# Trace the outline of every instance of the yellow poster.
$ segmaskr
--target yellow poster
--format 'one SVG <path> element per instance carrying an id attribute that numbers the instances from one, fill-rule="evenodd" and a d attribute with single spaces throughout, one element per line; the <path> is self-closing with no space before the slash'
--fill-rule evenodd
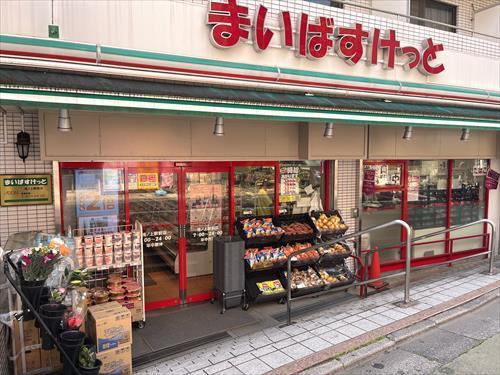
<path id="1" fill-rule="evenodd" d="M 0 206 L 44 205 L 53 203 L 52 186 L 52 176 L 48 174 L 25 175 L 18 174 L 20 175 L 4 175 L 0 176 Z"/>
<path id="2" fill-rule="evenodd" d="M 150 189 L 154 190 L 158 189 L 159 184 L 158 175 L 157 173 L 138 173 L 137 176 L 137 189 L 141 190 L 142 189 Z"/>

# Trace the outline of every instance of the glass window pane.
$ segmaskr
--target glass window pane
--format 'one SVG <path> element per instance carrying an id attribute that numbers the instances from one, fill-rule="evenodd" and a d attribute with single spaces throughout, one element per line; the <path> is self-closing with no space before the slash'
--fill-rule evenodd
<path id="1" fill-rule="evenodd" d="M 453 165 L 451 221 L 451 226 L 469 223 L 484 218 L 485 204 L 485 191 L 484 184 L 487 167 L 487 160 L 454 160 Z M 453 245 L 454 252 L 479 248 L 483 246 L 483 239 L 479 237 L 455 241 Z M 471 236 L 482 234 L 483 230 L 483 225 L 478 225 L 451 232 L 452 238 Z"/>
<path id="2" fill-rule="evenodd" d="M 280 214 L 293 214 L 306 213 L 312 210 L 322 210 L 321 193 L 322 180 L 321 165 L 319 161 L 291 161 L 289 162 L 280 162 L 280 183 L 279 210 Z"/>
<path id="3" fill-rule="evenodd" d="M 375 185 L 378 187 L 392 187 L 401 185 L 402 177 L 402 164 L 391 164 L 381 163 L 379 164 L 369 165 L 365 165 L 365 169 L 370 169 L 375 170 Z"/>
<path id="4" fill-rule="evenodd" d="M 115 231 L 119 225 L 125 225 L 123 169 L 103 169 L 63 169 L 61 173 L 62 183 L 62 190 L 64 221 L 65 226 L 71 225 L 73 229 L 84 229 L 89 233 L 96 233 L 106 231 Z"/>
<path id="5" fill-rule="evenodd" d="M 235 208 L 235 217 L 246 215 L 270 215 L 274 214 L 275 185 L 275 167 L 271 166 L 244 166 L 235 168 L 234 200 Z"/>
<path id="6" fill-rule="evenodd" d="M 164 172 L 154 168 L 146 168 L 142 169 L 129 169 L 128 179 L 130 222 L 141 221 L 144 232 L 158 232 L 162 234 L 154 238 L 158 240 L 144 245 L 145 298 L 147 303 L 179 297 L 178 233 L 178 205 L 177 174 L 172 172 Z"/>
<path id="7" fill-rule="evenodd" d="M 368 228 L 398 219 L 401 219 L 402 211 L 402 196 L 400 191 L 385 191 L 383 192 L 377 192 L 373 194 L 363 194 L 363 207 L 361 217 L 362 229 Z M 401 233 L 401 228 L 398 226 L 392 226 L 387 228 L 370 233 L 370 244 L 371 248 L 378 247 L 381 249 L 388 246 L 400 243 Z M 381 250 L 380 257 L 382 262 L 387 262 L 401 259 L 399 247 L 398 249 Z"/>
<path id="8" fill-rule="evenodd" d="M 441 230 L 446 228 L 446 223 L 448 188 L 447 184 L 448 178 L 448 162 L 444 160 L 434 161 L 409 161 L 408 178 L 408 224 L 413 227 L 415 237 Z M 435 255 L 445 253 L 445 242 L 429 243 L 430 242 L 444 240 L 446 235 L 434 236 L 423 241 L 421 245 L 416 245 L 413 250 L 413 257 L 422 257 Z"/>

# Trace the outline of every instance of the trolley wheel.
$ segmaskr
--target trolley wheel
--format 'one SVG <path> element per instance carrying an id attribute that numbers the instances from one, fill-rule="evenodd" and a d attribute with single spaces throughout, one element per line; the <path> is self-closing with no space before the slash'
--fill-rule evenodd
<path id="1" fill-rule="evenodd" d="M 278 300 L 278 304 L 285 304 L 286 302 L 286 298 L 284 297 L 282 297 Z"/>
<path id="2" fill-rule="evenodd" d="M 138 328 L 143 329 L 145 326 L 145 321 L 140 321 L 136 322 L 138 323 Z"/>
<path id="3" fill-rule="evenodd" d="M 247 302 L 243 304 L 242 305 L 241 307 L 243 311 L 247 311 L 248 310 L 250 306 L 248 302 Z"/>

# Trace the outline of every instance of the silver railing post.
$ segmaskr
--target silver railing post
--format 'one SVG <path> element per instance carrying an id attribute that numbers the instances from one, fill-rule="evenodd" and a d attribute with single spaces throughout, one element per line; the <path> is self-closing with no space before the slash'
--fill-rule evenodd
<path id="1" fill-rule="evenodd" d="M 495 253 L 497 249 L 496 250 L 497 245 L 496 230 L 494 222 L 488 219 L 482 219 L 484 220 L 488 223 L 491 229 L 491 242 L 489 247 L 490 253 L 489 268 L 488 272 L 491 276 L 493 274 L 494 258 Z"/>
<path id="2" fill-rule="evenodd" d="M 287 282 L 287 325 L 291 325 L 291 257 L 288 257 L 287 260 L 287 278 L 286 276 Z"/>

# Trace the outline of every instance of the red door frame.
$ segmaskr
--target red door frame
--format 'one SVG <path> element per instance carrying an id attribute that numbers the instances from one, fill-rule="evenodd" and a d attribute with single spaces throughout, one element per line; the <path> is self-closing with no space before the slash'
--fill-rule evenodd
<path id="1" fill-rule="evenodd" d="M 59 167 L 62 175 L 63 170 L 72 169 L 122 169 L 124 177 L 124 200 L 125 220 L 126 224 L 130 224 L 130 207 L 128 187 L 128 172 L 136 170 L 152 170 L 160 172 L 172 172 L 177 174 L 178 198 L 178 225 L 186 225 L 185 190 L 185 173 L 192 171 L 207 172 L 227 172 L 229 180 L 229 203 L 230 207 L 229 230 L 230 235 L 234 235 L 234 202 L 234 184 L 235 168 L 242 166 L 274 166 L 275 191 L 274 198 L 274 214 L 279 215 L 280 161 L 229 161 L 215 162 L 210 161 L 190 162 L 153 161 L 138 162 L 134 161 L 112 161 L 110 162 L 60 162 Z M 179 297 L 170 298 L 146 303 L 146 310 L 178 305 L 182 303 L 183 299 L 188 303 L 207 300 L 213 297 L 213 292 L 191 295 L 186 295 L 187 288 L 186 241 L 185 237 L 179 235 Z M 329 203 L 329 182 L 328 178 L 330 165 L 330 161 L 322 161 L 322 167 L 325 197 L 324 195 L 325 209 Z M 62 178 L 60 178 L 59 185 L 61 193 L 60 198 L 61 227 L 64 228 L 64 202 L 62 191 Z"/>

